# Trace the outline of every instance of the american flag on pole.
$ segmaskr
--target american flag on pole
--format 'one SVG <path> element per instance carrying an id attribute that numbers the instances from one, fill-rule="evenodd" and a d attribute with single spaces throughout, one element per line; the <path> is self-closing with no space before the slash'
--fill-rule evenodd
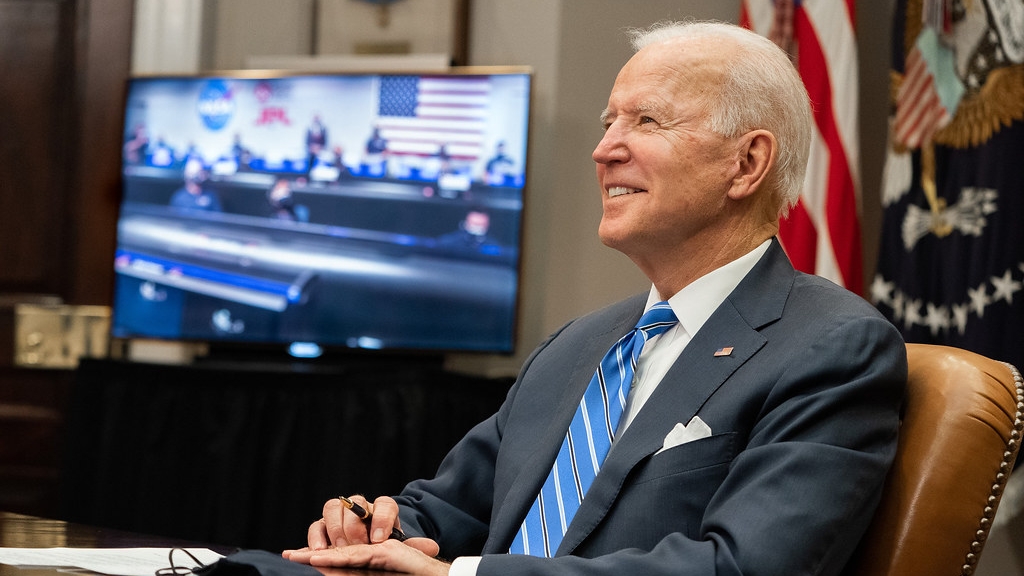
<path id="1" fill-rule="evenodd" d="M 896 0 L 893 15 L 892 93 L 896 95 L 881 193 L 883 217 L 877 270 L 870 289 L 870 300 L 899 328 L 906 341 L 959 347 L 1020 366 L 1024 364 L 1024 228 L 1020 224 L 1024 205 L 1024 2 L 923 0 Z"/>
<path id="2" fill-rule="evenodd" d="M 377 126 L 381 129 L 381 135 L 388 143 L 388 150 L 391 155 L 435 156 L 443 145 L 451 159 L 473 162 L 484 153 L 485 120 L 491 81 L 485 76 L 475 77 L 458 76 L 399 76 L 382 76 L 380 83 Z"/>
<path id="3" fill-rule="evenodd" d="M 904 77 L 897 94 L 895 121 L 893 128 L 896 141 L 903 146 L 913 149 L 931 141 L 935 132 L 949 124 L 965 90 L 957 77 L 952 51 L 944 46 L 934 28 L 926 27 L 917 38 L 911 51 L 906 55 Z"/>
<path id="4" fill-rule="evenodd" d="M 790 53 L 808 91 L 812 103 L 815 125 L 806 180 L 799 201 L 781 225 L 779 237 L 796 269 L 828 278 L 858 294 L 863 293 L 860 221 L 857 47 L 854 26 L 855 19 L 854 0 L 743 0 L 740 11 L 740 24 L 773 40 Z"/>

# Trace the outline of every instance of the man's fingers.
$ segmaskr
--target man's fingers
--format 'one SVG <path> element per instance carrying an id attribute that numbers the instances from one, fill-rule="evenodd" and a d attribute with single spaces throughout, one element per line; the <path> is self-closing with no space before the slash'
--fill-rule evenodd
<path id="1" fill-rule="evenodd" d="M 325 521 L 323 518 L 314 522 L 309 526 L 307 534 L 307 544 L 309 549 L 318 550 L 328 548 L 331 544 Z"/>
<path id="2" fill-rule="evenodd" d="M 312 539 L 308 542 L 311 548 L 318 549 L 323 549 L 332 546 L 342 546 L 348 543 L 344 522 L 347 511 L 341 504 L 339 500 L 335 498 L 326 502 L 323 508 L 323 515 L 322 519 L 325 536 L 325 541 L 319 548 L 315 547 Z"/>
<path id="3" fill-rule="evenodd" d="M 282 557 L 295 562 L 304 563 L 308 563 L 308 559 L 315 551 L 308 547 L 292 550 L 286 550 L 282 551 Z"/>
<path id="4" fill-rule="evenodd" d="M 357 514 L 344 503 L 340 497 L 329 500 L 323 507 L 323 518 L 310 525 L 307 535 L 307 543 L 310 550 L 322 550 L 332 547 L 340 547 L 353 544 L 376 543 L 388 540 L 392 532 L 392 528 L 400 528 L 398 504 L 391 497 L 380 497 L 371 504 L 363 496 L 355 495 L 348 499 L 357 506 L 357 510 L 361 508 L 361 514 Z M 367 521 L 363 516 L 362 511 L 372 514 L 372 520 Z"/>
<path id="5" fill-rule="evenodd" d="M 366 543 L 370 543 L 369 532 L 369 525 L 365 521 L 350 510 L 341 504 L 340 498 L 334 500 L 341 507 L 342 535 L 346 544 Z M 372 512 L 372 508 L 365 498 L 359 495 L 349 497 L 351 500 L 368 512 Z"/>
<path id="6" fill-rule="evenodd" d="M 398 506 L 394 499 L 384 496 L 376 499 L 370 509 L 373 515 L 372 522 L 370 528 L 370 542 L 375 543 L 383 542 L 389 538 L 392 532 L 392 528 L 400 528 L 400 524 L 398 516 L 399 510 Z"/>
<path id="7" fill-rule="evenodd" d="M 440 550 L 437 542 L 429 538 L 417 537 L 406 539 L 403 543 L 419 551 L 432 558 L 437 556 Z"/>

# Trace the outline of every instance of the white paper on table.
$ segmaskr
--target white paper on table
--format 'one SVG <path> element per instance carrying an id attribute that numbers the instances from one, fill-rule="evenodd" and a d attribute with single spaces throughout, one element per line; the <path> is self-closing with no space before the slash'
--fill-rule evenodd
<path id="1" fill-rule="evenodd" d="M 153 576 L 157 569 L 170 568 L 169 555 L 171 548 L 12 548 L 0 547 L 0 564 L 29 567 L 75 568 L 115 576 Z M 205 565 L 215 562 L 223 556 L 211 550 L 199 548 L 186 549 Z M 193 560 L 183 553 L 175 553 L 175 564 L 179 566 L 195 567 Z"/>

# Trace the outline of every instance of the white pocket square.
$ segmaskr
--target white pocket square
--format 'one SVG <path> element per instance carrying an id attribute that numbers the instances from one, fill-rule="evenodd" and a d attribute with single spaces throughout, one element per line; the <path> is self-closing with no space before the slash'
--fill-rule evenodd
<path id="1" fill-rule="evenodd" d="M 676 446 L 711 436 L 712 432 L 711 428 L 702 420 L 698 416 L 694 416 L 688 424 L 677 423 L 664 439 L 662 447 L 656 454 Z"/>

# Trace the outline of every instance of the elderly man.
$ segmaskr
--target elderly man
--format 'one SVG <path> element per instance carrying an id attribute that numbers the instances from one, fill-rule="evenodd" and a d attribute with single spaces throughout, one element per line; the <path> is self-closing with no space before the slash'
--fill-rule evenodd
<path id="1" fill-rule="evenodd" d="M 473 429 L 448 455 L 434 479 L 411 482 L 398 497 L 354 500 L 374 515 L 365 521 L 333 499 L 307 533 L 309 548 L 284 553 L 292 560 L 322 566 L 368 566 L 418 574 L 540 575 L 611 574 L 774 575 L 839 574 L 869 523 L 894 453 L 906 370 L 905 348 L 897 332 L 862 299 L 820 278 L 795 272 L 775 238 L 779 218 L 794 202 L 802 184 L 809 145 L 811 119 L 807 95 L 787 56 L 766 39 L 734 26 L 714 23 L 662 24 L 634 34 L 635 54 L 619 72 L 602 118 L 606 132 L 593 153 L 603 201 L 601 241 L 627 255 L 653 282 L 650 291 L 573 321 L 556 332 L 531 355 L 498 413 Z M 392 527 L 405 530 L 409 540 L 388 539 Z M 456 559 L 450 566 L 434 556 Z"/>

